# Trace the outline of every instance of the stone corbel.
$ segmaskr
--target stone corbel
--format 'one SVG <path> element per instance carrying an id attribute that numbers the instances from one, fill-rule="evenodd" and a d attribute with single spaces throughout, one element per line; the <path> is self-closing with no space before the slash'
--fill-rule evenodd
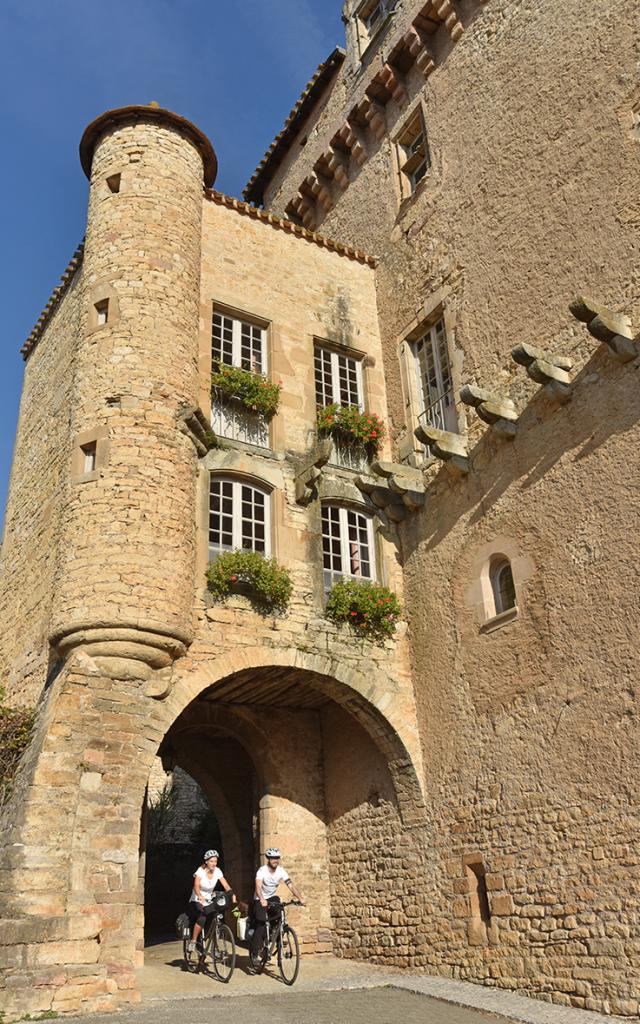
<path id="1" fill-rule="evenodd" d="M 356 487 L 365 495 L 376 509 L 382 522 L 388 521 L 398 523 L 405 519 L 407 514 L 407 509 L 388 488 L 380 485 L 380 481 L 373 476 L 361 475 L 355 478 Z"/>
<path id="2" fill-rule="evenodd" d="M 333 204 L 333 200 L 330 192 L 314 173 L 307 177 L 303 183 L 300 191 L 304 194 L 308 195 L 312 200 L 318 200 L 327 212 Z"/>
<path id="3" fill-rule="evenodd" d="M 624 363 L 635 359 L 639 354 L 635 342 L 630 320 L 627 316 L 615 313 L 606 307 L 598 304 L 585 296 L 578 296 L 571 303 L 569 308 L 574 317 L 587 325 L 587 329 L 592 336 L 609 347 L 618 360 Z"/>
<path id="4" fill-rule="evenodd" d="M 199 457 L 204 457 L 216 444 L 216 437 L 200 407 L 184 407 L 178 413 L 178 427 L 192 442 Z"/>
<path id="5" fill-rule="evenodd" d="M 465 385 L 460 392 L 461 401 L 465 404 L 475 408 L 480 419 L 489 425 L 494 432 L 508 439 L 513 439 L 516 433 L 518 416 L 514 403 L 510 399 L 471 385 Z"/>
<path id="6" fill-rule="evenodd" d="M 317 443 L 311 455 L 302 465 L 295 478 L 295 498 L 298 505 L 306 506 L 318 496 L 318 484 L 321 478 L 323 469 L 330 460 L 333 449 L 333 441 L 329 438 L 324 438 Z"/>
<path id="7" fill-rule="evenodd" d="M 389 489 L 402 503 L 411 514 L 423 507 L 425 503 L 425 494 L 424 479 L 422 471 L 405 465 L 382 461 L 378 461 L 372 464 L 371 469 L 374 476 L 386 480 Z"/>
<path id="8" fill-rule="evenodd" d="M 349 123 L 346 121 L 337 134 L 340 139 L 359 165 L 362 166 L 366 162 L 367 156 L 366 151 L 360 142 Z"/>
<path id="9" fill-rule="evenodd" d="M 436 67 L 431 53 L 423 41 L 417 30 L 412 26 L 404 38 L 405 47 L 411 58 L 426 79 Z"/>
<path id="10" fill-rule="evenodd" d="M 569 358 L 551 354 L 546 351 L 533 346 L 522 343 L 512 350 L 512 357 L 516 363 L 525 367 L 528 376 L 537 383 L 543 385 L 548 394 L 561 402 L 566 402 L 571 396 L 570 380 L 569 371 L 574 364 Z"/>
<path id="11" fill-rule="evenodd" d="M 416 438 L 423 444 L 428 445 L 432 454 L 452 467 L 458 472 L 465 475 L 470 471 L 467 442 L 463 435 L 438 429 L 427 424 L 420 424 L 414 431 Z"/>
<path id="12" fill-rule="evenodd" d="M 457 14 L 453 8 L 449 0 L 442 0 L 442 2 L 436 5 L 436 9 L 438 18 L 443 21 L 450 35 L 453 42 L 457 41 L 463 33 L 464 27 L 459 20 Z"/>
<path id="13" fill-rule="evenodd" d="M 364 112 L 364 116 L 373 133 L 378 141 L 382 141 L 386 137 L 387 131 L 386 119 L 384 107 L 376 101 L 367 98 L 368 101 Z"/>
<path id="14" fill-rule="evenodd" d="M 346 188 L 349 183 L 348 165 L 343 155 L 333 148 L 330 148 L 326 158 L 326 164 L 330 174 L 332 174 L 335 180 L 342 189 Z"/>
<path id="15" fill-rule="evenodd" d="M 302 221 L 304 227 L 310 230 L 314 230 L 316 221 L 315 208 L 315 204 L 309 196 L 299 194 L 294 197 L 291 203 L 292 208 L 294 209 L 297 215 Z"/>

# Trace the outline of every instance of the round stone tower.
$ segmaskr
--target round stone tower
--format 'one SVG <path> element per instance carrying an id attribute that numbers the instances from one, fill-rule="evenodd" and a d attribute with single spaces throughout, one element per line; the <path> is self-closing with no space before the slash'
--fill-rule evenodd
<path id="1" fill-rule="evenodd" d="M 76 357 L 72 427 L 74 448 L 51 641 L 62 655 L 82 646 L 94 656 L 126 659 L 130 666 L 161 668 L 180 655 L 191 640 L 195 561 L 195 505 L 196 451 L 180 420 L 186 409 L 198 405 L 198 343 L 203 185 L 212 185 L 217 167 L 215 154 L 207 138 L 190 122 L 154 105 L 125 107 L 105 113 L 87 127 L 80 145 L 81 164 L 91 182 L 83 268 L 84 320 Z"/>

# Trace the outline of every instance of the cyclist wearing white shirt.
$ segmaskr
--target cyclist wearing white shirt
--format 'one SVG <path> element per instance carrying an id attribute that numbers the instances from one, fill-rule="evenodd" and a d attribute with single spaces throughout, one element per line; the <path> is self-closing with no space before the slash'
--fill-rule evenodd
<path id="1" fill-rule="evenodd" d="M 278 848 L 269 848 L 266 852 L 267 863 L 258 869 L 255 882 L 255 894 L 253 910 L 253 915 L 257 923 L 254 932 L 252 943 L 252 951 L 257 955 L 261 947 L 264 933 L 269 901 L 277 899 L 275 895 L 281 881 L 286 884 L 294 896 L 303 905 L 307 904 L 305 899 L 294 885 L 287 872 L 280 863 L 281 853 Z"/>
<path id="2" fill-rule="evenodd" d="M 231 888 L 218 865 L 218 850 L 209 850 L 204 855 L 202 864 L 194 874 L 194 881 L 188 909 L 188 913 L 193 929 L 192 939 L 189 945 L 190 952 L 194 948 L 200 934 L 205 929 L 211 914 L 215 913 L 217 909 L 213 902 L 213 894 L 218 881 L 226 892 L 231 892 Z"/>

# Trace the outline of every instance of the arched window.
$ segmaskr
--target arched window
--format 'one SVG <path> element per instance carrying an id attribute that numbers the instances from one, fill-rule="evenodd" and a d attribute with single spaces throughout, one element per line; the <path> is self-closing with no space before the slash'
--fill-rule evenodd
<path id="1" fill-rule="evenodd" d="M 512 570 L 509 560 L 503 557 L 499 557 L 492 562 L 490 570 L 490 578 L 495 607 L 495 614 L 497 615 L 516 607 L 516 594 Z"/>
<path id="2" fill-rule="evenodd" d="M 329 589 L 335 580 L 344 577 L 367 579 L 373 580 L 376 576 L 373 521 L 371 516 L 347 507 L 335 505 L 323 505 L 322 510 L 323 559 L 325 588 Z"/>
<path id="3" fill-rule="evenodd" d="M 271 507 L 271 497 L 269 492 L 250 483 L 228 477 L 210 475 L 209 528 L 209 556 L 213 558 L 225 551 L 240 550 L 250 550 L 269 556 L 271 552 L 270 533 Z"/>

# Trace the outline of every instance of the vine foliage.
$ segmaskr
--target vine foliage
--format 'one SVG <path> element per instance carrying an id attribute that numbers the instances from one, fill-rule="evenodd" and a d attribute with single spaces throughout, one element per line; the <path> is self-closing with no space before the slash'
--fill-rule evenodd
<path id="1" fill-rule="evenodd" d="M 0 807 L 8 800 L 21 757 L 29 744 L 32 734 L 35 717 L 35 711 L 31 708 L 14 708 L 7 706 L 5 701 L 6 697 L 4 689 L 0 686 Z"/>

